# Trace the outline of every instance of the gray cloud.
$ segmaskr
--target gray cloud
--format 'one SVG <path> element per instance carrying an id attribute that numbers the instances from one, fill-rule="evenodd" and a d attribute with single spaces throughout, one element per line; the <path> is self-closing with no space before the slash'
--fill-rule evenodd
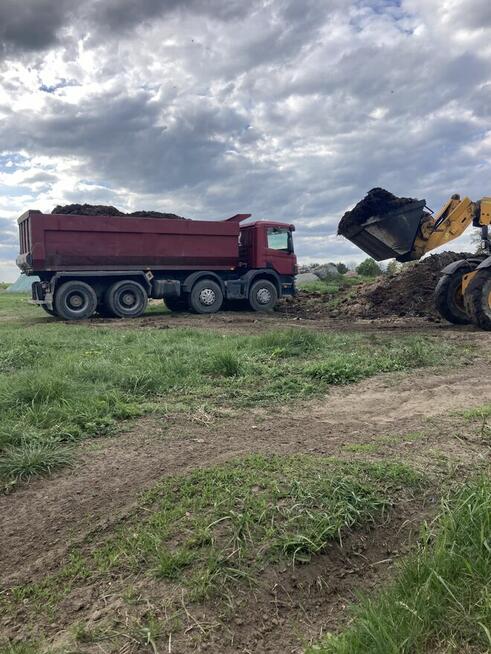
<path id="1" fill-rule="evenodd" d="M 125 202 L 129 192 L 139 204 L 198 217 L 224 217 L 240 211 L 252 211 L 254 216 L 296 222 L 299 254 L 313 258 L 363 257 L 346 241 L 332 240 L 338 218 L 372 186 L 383 185 L 398 193 L 426 197 L 434 209 L 456 190 L 476 198 L 489 194 L 490 150 L 483 150 L 491 111 L 491 63 L 485 51 L 489 3 L 476 0 L 449 5 L 439 0 L 405 0 L 399 4 L 368 0 L 350 3 L 334 0 L 285 0 L 244 2 L 237 0 L 149 0 L 143 4 L 124 0 L 89 0 L 79 6 L 70 0 L 6 1 L 0 7 L 0 31 L 3 53 L 22 62 L 26 52 L 56 51 L 61 56 L 60 71 L 46 67 L 42 54 L 37 56 L 36 102 L 19 107 L 1 100 L 0 150 L 66 163 L 59 168 L 38 164 L 31 176 L 23 176 L 23 193 L 33 192 L 36 205 L 46 209 L 64 200 Z M 24 92 L 22 79 L 12 76 L 0 85 L 12 99 Z M 456 25 L 471 31 L 454 39 Z M 30 38 L 35 22 L 44 35 Z M 75 45 L 84 36 L 84 57 Z M 67 160 L 72 176 L 67 184 Z M 44 183 L 48 191 L 35 190 Z"/>
<path id="2" fill-rule="evenodd" d="M 20 52 L 32 52 L 45 50 L 56 44 L 60 29 L 68 22 L 69 18 L 77 4 L 76 0 L 3 0 L 0 4 L 0 55 L 7 56 L 13 56 Z"/>

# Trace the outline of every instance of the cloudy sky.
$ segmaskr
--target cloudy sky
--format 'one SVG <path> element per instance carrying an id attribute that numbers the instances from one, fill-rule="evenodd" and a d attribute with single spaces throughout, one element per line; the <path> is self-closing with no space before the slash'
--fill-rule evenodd
<path id="1" fill-rule="evenodd" d="M 477 199 L 491 192 L 491 1 L 483 0 L 86 0 L 0 0 L 0 281 L 16 279 L 17 217 L 29 207 L 49 211 L 60 202 L 112 203 L 123 210 L 160 209 L 199 219 L 220 219 L 239 212 L 252 212 L 254 217 L 292 221 L 297 225 L 296 248 L 301 261 L 358 260 L 364 255 L 335 234 L 338 218 L 373 186 L 381 185 L 398 194 L 426 198 L 430 207 L 436 208 L 454 191 Z"/>

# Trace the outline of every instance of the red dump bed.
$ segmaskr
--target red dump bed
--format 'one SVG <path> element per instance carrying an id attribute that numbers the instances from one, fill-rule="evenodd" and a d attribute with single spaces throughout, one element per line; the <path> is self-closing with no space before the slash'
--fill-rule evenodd
<path id="1" fill-rule="evenodd" d="M 171 269 L 223 270 L 235 268 L 239 261 L 238 243 L 240 230 L 239 221 L 201 221 L 154 218 L 149 217 L 87 216 L 56 214 L 45 214 L 35 211 L 29 211 L 19 218 L 20 248 L 19 266 L 26 272 L 82 270 Z"/>

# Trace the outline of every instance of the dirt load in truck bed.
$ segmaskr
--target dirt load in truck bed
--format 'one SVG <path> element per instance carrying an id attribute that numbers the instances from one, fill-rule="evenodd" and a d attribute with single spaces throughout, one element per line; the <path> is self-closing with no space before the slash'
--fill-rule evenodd
<path id="1" fill-rule="evenodd" d="M 354 227 L 362 225 L 373 216 L 382 216 L 400 208 L 405 205 L 420 201 L 414 198 L 397 197 L 379 186 L 370 190 L 364 198 L 359 202 L 355 206 L 352 210 L 345 212 L 338 226 L 338 233 L 342 235 Z"/>
<path id="2" fill-rule="evenodd" d="M 71 204 L 62 206 L 59 205 L 54 208 L 51 213 L 55 214 L 95 216 L 99 215 L 104 216 L 118 216 L 141 217 L 146 217 L 170 219 L 187 220 L 186 218 L 172 213 L 165 213 L 154 211 L 149 211 L 145 210 L 128 213 L 122 212 L 113 206 L 82 204 Z"/>

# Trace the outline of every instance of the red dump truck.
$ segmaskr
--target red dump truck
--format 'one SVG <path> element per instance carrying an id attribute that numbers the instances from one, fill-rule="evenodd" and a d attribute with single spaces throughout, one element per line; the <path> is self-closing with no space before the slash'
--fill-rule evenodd
<path id="1" fill-rule="evenodd" d="M 32 284 L 32 300 L 50 314 L 68 320 L 85 319 L 97 312 L 101 315 L 124 318 L 139 316 L 144 312 L 149 298 L 163 299 L 171 311 L 191 310 L 197 313 L 213 313 L 219 310 L 225 300 L 243 300 L 255 311 L 271 311 L 280 297 L 295 294 L 294 278 L 297 268 L 292 239 L 293 225 L 263 221 L 241 224 L 251 214 L 239 214 L 223 221 L 180 220 L 151 217 L 47 214 L 31 210 L 19 217 L 20 251 L 16 264 L 26 275 L 37 275 L 41 279 Z"/>

